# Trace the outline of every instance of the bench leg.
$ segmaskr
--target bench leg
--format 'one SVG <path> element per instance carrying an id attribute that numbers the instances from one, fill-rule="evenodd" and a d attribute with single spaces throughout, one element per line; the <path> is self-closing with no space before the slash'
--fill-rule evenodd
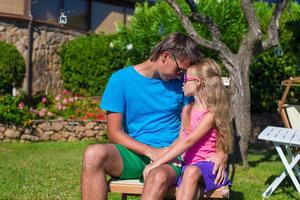
<path id="1" fill-rule="evenodd" d="M 123 194 L 122 192 L 121 196 L 121 200 L 127 200 L 127 194 Z"/>
<path id="2" fill-rule="evenodd" d="M 199 200 L 201 195 L 201 188 L 199 184 L 198 186 L 195 193 L 193 200 Z"/>

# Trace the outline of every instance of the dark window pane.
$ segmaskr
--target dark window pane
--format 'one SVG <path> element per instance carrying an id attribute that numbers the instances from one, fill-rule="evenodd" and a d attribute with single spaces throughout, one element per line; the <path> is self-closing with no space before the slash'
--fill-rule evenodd
<path id="1" fill-rule="evenodd" d="M 59 17 L 60 5 L 61 0 L 50 0 L 52 1 L 44 0 L 33 0 L 32 3 L 31 12 L 32 10 L 32 15 L 34 19 L 43 20 L 48 22 L 57 23 L 58 15 Z"/>
<path id="2" fill-rule="evenodd" d="M 64 0 L 64 9 L 63 7 L 64 12 L 67 17 L 68 21 L 66 25 L 72 27 L 84 30 L 87 30 L 88 28 L 87 14 L 88 10 L 88 1 L 86 0 Z"/>

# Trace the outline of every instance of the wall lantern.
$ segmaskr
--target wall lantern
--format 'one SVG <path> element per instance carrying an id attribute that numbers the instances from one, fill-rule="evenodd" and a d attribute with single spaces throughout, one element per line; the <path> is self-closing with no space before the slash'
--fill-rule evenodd
<path id="1" fill-rule="evenodd" d="M 63 25 L 66 24 L 67 24 L 67 16 L 65 15 L 63 10 L 61 10 L 60 13 L 59 20 L 58 18 L 58 23 Z"/>

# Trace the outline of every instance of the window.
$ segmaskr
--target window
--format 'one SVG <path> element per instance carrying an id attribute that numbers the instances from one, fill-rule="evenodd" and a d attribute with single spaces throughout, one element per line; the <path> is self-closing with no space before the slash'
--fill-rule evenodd
<path id="1" fill-rule="evenodd" d="M 32 15 L 34 19 L 41 20 L 49 22 L 58 24 L 58 20 L 61 13 L 62 11 L 67 17 L 67 24 L 65 24 L 65 26 L 79 29 L 83 30 L 87 30 L 89 29 L 88 24 L 87 14 L 88 10 L 88 1 L 86 0 L 50 0 L 52 1 L 46 0 L 33 0 L 32 3 Z"/>

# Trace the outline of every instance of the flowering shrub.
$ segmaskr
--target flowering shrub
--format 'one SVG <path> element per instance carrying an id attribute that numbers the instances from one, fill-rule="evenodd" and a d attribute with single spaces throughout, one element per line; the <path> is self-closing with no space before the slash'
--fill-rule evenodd
<path id="1" fill-rule="evenodd" d="M 19 124 L 25 125 L 29 125 L 32 120 L 43 119 L 66 119 L 64 120 L 72 119 L 88 121 L 102 121 L 106 120 L 105 114 L 99 107 L 99 99 L 91 97 L 81 97 L 77 95 L 73 95 L 68 91 L 64 91 L 63 93 L 55 96 L 49 95 L 43 95 L 39 94 L 29 99 L 26 95 L 21 95 L 17 97 L 5 96 L 0 98 L 0 122 L 9 123 L 9 122 Z"/>
<path id="2" fill-rule="evenodd" d="M 35 117 L 34 116 L 30 111 L 29 113 L 29 108 L 24 104 L 22 100 L 24 98 L 21 96 L 17 97 L 13 97 L 8 95 L 6 96 L 1 96 L 0 99 L 0 122 L 3 123 L 11 123 L 27 125 L 31 123 L 31 119 Z"/>

